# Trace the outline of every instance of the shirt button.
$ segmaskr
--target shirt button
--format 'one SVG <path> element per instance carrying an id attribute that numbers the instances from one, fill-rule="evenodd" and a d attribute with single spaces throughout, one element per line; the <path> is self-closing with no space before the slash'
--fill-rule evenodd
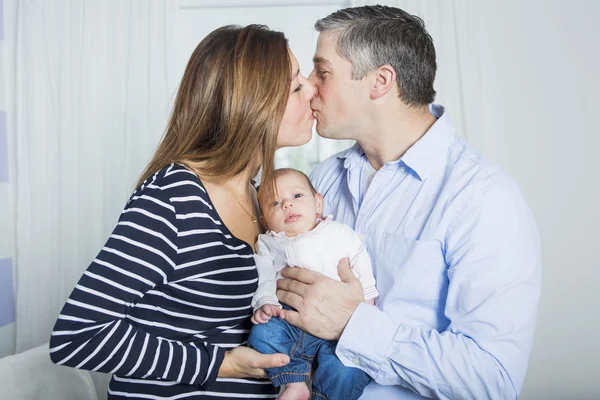
<path id="1" fill-rule="evenodd" d="M 405 167 L 401 167 L 400 170 L 401 172 L 405 172 L 406 170 L 406 168 Z"/>
<path id="2" fill-rule="evenodd" d="M 356 365 L 360 365 L 360 360 L 358 358 L 354 358 L 353 361 L 354 364 Z"/>

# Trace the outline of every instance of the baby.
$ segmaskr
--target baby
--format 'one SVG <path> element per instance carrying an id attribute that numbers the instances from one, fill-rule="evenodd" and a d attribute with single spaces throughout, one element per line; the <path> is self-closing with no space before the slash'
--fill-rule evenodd
<path id="1" fill-rule="evenodd" d="M 310 380 L 313 362 L 316 366 L 313 383 L 313 392 L 330 400 L 339 399 L 347 400 L 358 399 L 371 378 L 360 369 L 344 366 L 335 354 L 336 342 L 319 339 L 288 323 L 283 319 L 284 313 L 282 309 L 292 309 L 287 305 L 279 303 L 276 294 L 276 281 L 281 278 L 280 271 L 287 266 L 304 268 L 321 273 L 333 279 L 340 280 L 337 269 L 340 259 L 347 257 L 355 274 L 363 285 L 365 302 L 372 304 L 378 295 L 369 257 L 360 238 L 349 226 L 333 221 L 332 217 L 322 218 L 323 196 L 315 190 L 306 174 L 293 169 L 280 169 L 275 172 L 276 198 L 265 190 L 259 190 L 258 196 L 261 212 L 261 222 L 268 229 L 267 233 L 259 235 L 255 257 L 259 278 L 258 288 L 253 298 L 252 304 L 254 311 L 252 321 L 255 325 L 252 330 L 248 342 L 251 347 L 264 354 L 282 353 L 289 354 L 291 361 L 287 366 L 265 370 L 275 387 L 287 385 L 280 399 L 308 399 L 310 395 L 306 382 Z"/>

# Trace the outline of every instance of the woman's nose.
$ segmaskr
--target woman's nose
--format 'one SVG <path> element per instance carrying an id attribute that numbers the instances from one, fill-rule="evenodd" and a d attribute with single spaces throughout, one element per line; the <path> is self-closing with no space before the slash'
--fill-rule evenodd
<path id="1" fill-rule="evenodd" d="M 306 87 L 308 95 L 308 100 L 311 100 L 318 95 L 318 89 L 316 85 L 309 80 L 307 80 L 306 83 Z"/>
<path id="2" fill-rule="evenodd" d="M 314 67 L 307 79 L 310 83 L 316 86 L 316 70 Z"/>

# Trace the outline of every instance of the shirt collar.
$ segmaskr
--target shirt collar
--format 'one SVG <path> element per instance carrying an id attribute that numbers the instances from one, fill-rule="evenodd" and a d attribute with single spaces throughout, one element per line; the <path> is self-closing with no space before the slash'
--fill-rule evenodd
<path id="1" fill-rule="evenodd" d="M 280 231 L 282 232 L 276 232 L 272 230 L 267 230 L 266 235 L 274 237 L 292 239 L 302 236 L 306 236 L 323 229 L 326 226 L 333 220 L 333 215 L 329 215 L 322 218 L 317 218 L 317 224 L 314 228 L 310 230 L 288 238 L 285 233 L 286 232 Z"/>
<path id="2" fill-rule="evenodd" d="M 440 166 L 445 164 L 447 151 L 449 146 L 455 136 L 455 130 L 451 120 L 444 107 L 436 104 L 429 104 L 430 113 L 438 119 L 423 136 L 413 146 L 412 145 L 400 159 L 388 163 L 386 164 L 395 165 L 404 164 L 413 171 L 423 181 L 429 174 Z M 357 142 L 356 144 L 338 155 L 338 158 L 345 159 L 343 167 L 348 168 L 357 161 L 365 158 L 364 151 Z"/>
<path id="3" fill-rule="evenodd" d="M 423 136 L 412 146 L 407 151 L 400 159 L 423 180 L 432 172 L 441 166 L 446 164 L 447 151 L 451 143 L 455 136 L 455 130 L 450 118 L 442 105 L 430 104 L 430 113 L 438 119 Z"/>
<path id="4" fill-rule="evenodd" d="M 338 154 L 337 157 L 339 159 L 344 159 L 344 167 L 347 168 L 354 162 L 361 159 L 365 155 L 364 151 L 357 141 L 355 144 L 346 150 Z"/>

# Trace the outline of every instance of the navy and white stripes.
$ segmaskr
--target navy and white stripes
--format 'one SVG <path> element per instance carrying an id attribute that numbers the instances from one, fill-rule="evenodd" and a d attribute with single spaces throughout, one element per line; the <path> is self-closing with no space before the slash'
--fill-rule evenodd
<path id="1" fill-rule="evenodd" d="M 56 323 L 50 342 L 51 359 L 58 364 L 114 374 L 109 387 L 109 398 L 188 399 L 229 398 L 276 398 L 276 390 L 266 381 L 243 379 L 216 379 L 226 349 L 246 343 L 250 328 L 251 302 L 258 280 L 251 247 L 231 234 L 222 222 L 198 177 L 180 165 L 173 164 L 151 177 L 132 195 L 108 241 L 83 275 L 67 301 Z"/>

